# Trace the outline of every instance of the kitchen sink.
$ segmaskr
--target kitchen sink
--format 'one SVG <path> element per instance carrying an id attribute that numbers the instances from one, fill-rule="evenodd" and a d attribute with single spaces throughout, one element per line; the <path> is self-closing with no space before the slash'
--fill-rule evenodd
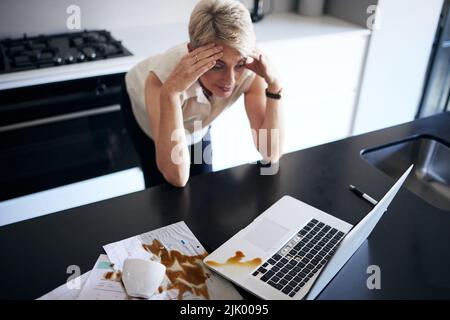
<path id="1" fill-rule="evenodd" d="M 398 179 L 405 170 L 413 163 L 415 167 L 405 182 L 405 187 L 431 205 L 443 210 L 450 211 L 450 144 L 438 138 L 426 135 L 412 137 L 385 145 L 363 150 L 361 153 L 362 158 L 369 162 L 369 163 L 394 179 Z"/>

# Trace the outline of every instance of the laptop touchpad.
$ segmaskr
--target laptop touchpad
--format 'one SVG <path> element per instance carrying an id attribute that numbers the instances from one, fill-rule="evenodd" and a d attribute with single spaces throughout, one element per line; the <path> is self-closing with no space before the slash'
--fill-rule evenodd
<path id="1" fill-rule="evenodd" d="M 248 231 L 244 238 L 244 239 L 248 241 L 254 245 L 265 251 L 270 251 L 279 241 L 281 239 L 286 235 L 289 230 L 275 222 L 268 219 L 263 219 L 258 221 L 255 226 Z"/>

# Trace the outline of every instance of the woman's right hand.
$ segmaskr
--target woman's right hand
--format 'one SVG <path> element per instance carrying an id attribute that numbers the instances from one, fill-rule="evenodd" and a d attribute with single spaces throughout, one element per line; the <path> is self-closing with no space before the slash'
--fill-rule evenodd
<path id="1" fill-rule="evenodd" d="M 172 93 L 181 93 L 187 89 L 205 73 L 213 67 L 218 59 L 222 58 L 223 52 L 223 46 L 217 46 L 213 43 L 207 45 L 197 48 L 184 56 L 179 62 L 175 68 L 166 80 L 163 86 Z"/>

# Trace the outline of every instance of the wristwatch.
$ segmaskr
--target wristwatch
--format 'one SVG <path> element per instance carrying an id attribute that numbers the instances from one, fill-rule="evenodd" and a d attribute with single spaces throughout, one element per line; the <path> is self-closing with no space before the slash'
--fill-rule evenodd
<path id="1" fill-rule="evenodd" d="M 280 100 L 282 96 L 281 95 L 282 89 L 280 89 L 277 93 L 269 92 L 267 87 L 265 90 L 266 97 L 273 99 Z"/>

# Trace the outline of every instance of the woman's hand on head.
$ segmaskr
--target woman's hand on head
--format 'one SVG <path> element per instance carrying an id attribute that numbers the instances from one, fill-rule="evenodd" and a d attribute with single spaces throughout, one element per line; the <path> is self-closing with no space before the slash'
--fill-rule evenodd
<path id="1" fill-rule="evenodd" d="M 265 80 L 265 82 L 269 85 L 279 82 L 278 76 L 276 74 L 275 70 L 272 65 L 264 54 L 260 51 L 256 49 L 255 53 L 249 55 L 247 59 L 245 67 L 250 70 L 254 72 Z"/>
<path id="2" fill-rule="evenodd" d="M 196 48 L 184 56 L 179 62 L 167 79 L 164 84 L 165 87 L 172 92 L 179 93 L 183 92 L 188 88 L 204 74 L 214 66 L 217 60 L 221 58 L 223 54 L 223 47 L 217 46 L 213 43 Z"/>

